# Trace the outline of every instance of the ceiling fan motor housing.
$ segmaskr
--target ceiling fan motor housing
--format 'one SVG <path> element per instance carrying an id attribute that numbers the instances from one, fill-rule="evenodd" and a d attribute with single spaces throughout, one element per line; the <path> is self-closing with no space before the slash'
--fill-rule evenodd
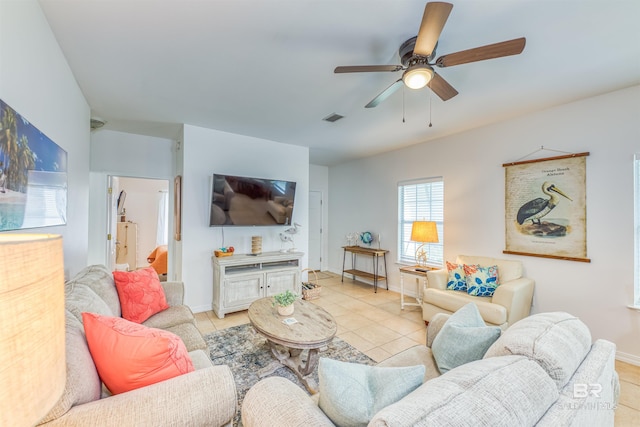
<path id="1" fill-rule="evenodd" d="M 413 51 L 414 51 L 417 35 L 403 42 L 398 51 L 401 63 L 406 67 L 413 65 L 418 62 L 411 62 L 414 61 L 420 60 L 420 63 L 424 63 L 426 64 L 432 61 L 436 54 L 437 43 L 429 56 L 414 55 Z"/>

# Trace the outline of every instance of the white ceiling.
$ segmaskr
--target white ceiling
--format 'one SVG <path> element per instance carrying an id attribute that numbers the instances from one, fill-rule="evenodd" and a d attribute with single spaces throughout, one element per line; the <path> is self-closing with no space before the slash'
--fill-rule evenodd
<path id="1" fill-rule="evenodd" d="M 460 94 L 445 103 L 427 89 L 398 91 L 376 108 L 364 109 L 365 104 L 401 76 L 401 72 L 333 74 L 337 65 L 399 64 L 397 50 L 405 40 L 417 34 L 426 2 L 422 0 L 39 0 L 45 15 L 95 116 L 106 120 L 108 129 L 177 139 L 181 123 L 309 147 L 311 164 L 330 165 L 429 140 L 586 97 L 640 84 L 640 0 L 457 0 L 440 38 L 437 56 L 524 36 L 528 43 L 520 55 L 437 70 Z M 346 117 L 332 124 L 320 119 L 334 112 Z M 430 113 L 434 126 L 428 126 Z"/>

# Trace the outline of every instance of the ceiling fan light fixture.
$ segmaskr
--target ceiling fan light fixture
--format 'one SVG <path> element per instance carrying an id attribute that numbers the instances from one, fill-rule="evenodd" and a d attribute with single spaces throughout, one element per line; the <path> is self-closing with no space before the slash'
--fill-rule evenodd
<path id="1" fill-rule="evenodd" d="M 434 75 L 434 71 L 429 65 L 425 64 L 417 64 L 408 68 L 403 74 L 402 79 L 406 86 L 412 89 L 420 89 L 426 86 L 430 82 Z"/>

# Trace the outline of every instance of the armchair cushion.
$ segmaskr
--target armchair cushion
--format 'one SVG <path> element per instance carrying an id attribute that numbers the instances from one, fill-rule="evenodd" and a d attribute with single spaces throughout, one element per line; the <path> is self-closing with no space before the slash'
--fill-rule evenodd
<path id="1" fill-rule="evenodd" d="M 469 303 L 453 314 L 444 324 L 432 343 L 432 351 L 439 370 L 442 374 L 456 367 L 482 358 L 490 347 L 500 335 L 501 329 L 496 326 L 486 326 L 475 304 Z"/>
<path id="2" fill-rule="evenodd" d="M 465 265 L 463 267 L 466 277 L 466 289 L 468 294 L 474 296 L 481 296 L 488 297 L 493 296 L 496 288 L 499 284 L 498 267 L 494 265 L 494 266 L 483 267 L 479 265 Z"/>
<path id="3" fill-rule="evenodd" d="M 353 426 L 366 426 L 374 415 L 383 408 L 399 400 L 422 384 L 425 373 L 425 365 L 420 365 L 408 367 L 379 367 L 338 361 L 326 358 L 320 358 L 318 370 L 320 395 L 319 406 L 323 411 L 333 422 L 342 427 Z"/>
<path id="4" fill-rule="evenodd" d="M 87 342 L 94 362 L 101 379 L 112 394 L 117 394 L 136 389 L 194 371 L 194 367 L 184 344 L 178 336 L 166 331 L 150 328 L 119 318 L 102 316 L 90 313 L 83 313 L 83 320 Z"/>

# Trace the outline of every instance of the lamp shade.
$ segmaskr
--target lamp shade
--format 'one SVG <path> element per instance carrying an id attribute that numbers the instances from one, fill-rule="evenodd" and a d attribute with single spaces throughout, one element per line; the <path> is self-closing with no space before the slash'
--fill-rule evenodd
<path id="1" fill-rule="evenodd" d="M 64 273 L 62 237 L 58 235 L 34 234 L 0 234 L 0 426 L 25 426 L 37 424 L 53 407 L 63 392 L 66 383 Z"/>
<path id="2" fill-rule="evenodd" d="M 439 242 L 437 230 L 436 223 L 432 221 L 415 221 L 412 225 L 411 240 L 416 242 L 427 243 L 435 243 Z"/>

